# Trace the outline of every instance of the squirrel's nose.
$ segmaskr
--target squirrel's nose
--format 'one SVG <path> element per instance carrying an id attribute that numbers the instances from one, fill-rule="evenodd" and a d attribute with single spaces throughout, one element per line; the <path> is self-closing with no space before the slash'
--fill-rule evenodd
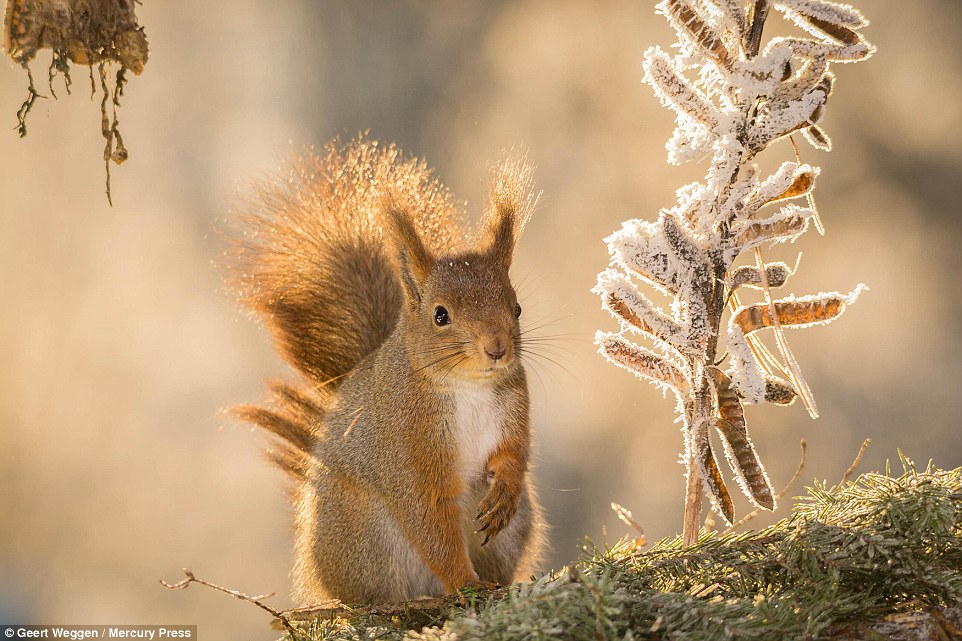
<path id="1" fill-rule="evenodd" d="M 489 348 L 484 349 L 486 353 L 492 360 L 496 361 L 500 360 L 504 355 L 506 350 L 502 347 L 497 348 L 499 349 L 492 350 Z"/>
<path id="2" fill-rule="evenodd" d="M 495 338 L 490 341 L 484 346 L 484 350 L 488 357 L 495 361 L 495 362 L 503 358 L 506 352 L 506 343 L 499 338 Z"/>

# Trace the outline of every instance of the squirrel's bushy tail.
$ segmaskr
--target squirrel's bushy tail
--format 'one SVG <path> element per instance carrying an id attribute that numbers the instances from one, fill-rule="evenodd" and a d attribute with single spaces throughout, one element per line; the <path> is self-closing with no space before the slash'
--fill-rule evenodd
<path id="1" fill-rule="evenodd" d="M 427 246 L 439 254 L 448 253 L 462 243 L 459 211 L 449 194 L 419 160 L 402 158 L 395 146 L 384 146 L 362 137 L 345 146 L 336 141 L 328 144 L 320 155 L 312 150 L 293 159 L 289 176 L 259 185 L 245 212 L 239 218 L 242 232 L 231 250 L 231 275 L 244 303 L 266 321 L 285 360 L 319 384 L 334 383 L 379 346 L 392 330 L 400 309 L 402 295 L 391 252 L 383 236 L 382 211 L 385 198 L 402 202 L 418 215 L 415 223 Z"/>
<path id="2" fill-rule="evenodd" d="M 394 145 L 384 146 L 363 136 L 346 145 L 331 141 L 320 153 L 310 150 L 291 161 L 289 175 L 260 184 L 240 215 L 236 217 L 228 263 L 228 274 L 243 303 L 266 322 L 284 359 L 308 378 L 308 386 L 274 385 L 275 410 L 244 406 L 237 414 L 283 438 L 282 449 L 271 454 L 276 463 L 296 476 L 303 476 L 303 456 L 311 451 L 325 406 L 341 379 L 390 335 L 399 314 L 403 296 L 388 242 L 384 237 L 383 206 L 388 199 L 415 213 L 415 224 L 426 245 L 438 255 L 454 252 L 464 243 L 460 211 L 446 189 L 431 175 L 422 161 L 404 158 Z"/>

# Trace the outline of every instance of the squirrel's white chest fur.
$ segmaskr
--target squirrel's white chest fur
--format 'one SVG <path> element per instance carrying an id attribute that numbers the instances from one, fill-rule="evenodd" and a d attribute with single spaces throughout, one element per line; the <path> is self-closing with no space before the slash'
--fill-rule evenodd
<path id="1" fill-rule="evenodd" d="M 497 446 L 502 437 L 502 413 L 498 405 L 495 393 L 492 387 L 485 385 L 469 385 L 462 388 L 455 394 L 454 431 L 458 440 L 458 449 L 461 455 L 460 466 L 464 478 L 470 479 L 482 476 L 486 462 Z"/>

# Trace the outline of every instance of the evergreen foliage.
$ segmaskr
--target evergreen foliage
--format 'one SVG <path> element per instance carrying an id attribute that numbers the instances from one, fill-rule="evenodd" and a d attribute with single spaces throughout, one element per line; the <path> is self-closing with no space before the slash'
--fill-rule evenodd
<path id="1" fill-rule="evenodd" d="M 793 516 L 765 529 L 731 534 L 703 533 L 696 544 L 685 548 L 680 537 L 662 541 L 643 551 L 627 538 L 604 550 L 587 543 L 583 557 L 571 567 L 510 590 L 500 598 L 467 597 L 465 607 L 448 612 L 418 613 L 416 617 L 365 617 L 312 622 L 306 630 L 311 640 L 356 639 L 490 640 L 539 639 L 687 639 L 698 641 L 729 639 L 827 639 L 855 624 L 875 625 L 891 615 L 962 603 L 962 468 L 944 472 L 930 465 L 921 472 L 903 457 L 903 475 L 870 473 L 837 487 L 816 483 L 796 504 Z M 449 618 L 442 628 L 431 627 L 417 633 L 408 629 L 431 624 L 430 617 Z"/>

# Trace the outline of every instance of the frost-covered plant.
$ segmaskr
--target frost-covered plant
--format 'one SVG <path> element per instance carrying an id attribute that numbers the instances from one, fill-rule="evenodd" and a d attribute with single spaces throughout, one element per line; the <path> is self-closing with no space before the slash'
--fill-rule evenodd
<path id="1" fill-rule="evenodd" d="M 794 270 L 782 262 L 764 263 L 761 248 L 795 240 L 813 224 L 822 231 L 811 193 L 820 169 L 801 162 L 785 162 L 770 176 L 762 176 L 753 158 L 773 144 L 799 132 L 816 148 L 829 150 L 831 141 L 818 124 L 835 80 L 829 63 L 866 60 L 875 50 L 858 32 L 869 23 L 854 7 L 826 0 L 663 0 L 657 7 L 679 35 L 675 56 L 655 46 L 645 53 L 644 76 L 664 105 L 676 111 L 676 129 L 667 146 L 670 163 L 711 158 L 705 179 L 677 190 L 677 205 L 661 211 L 656 221 L 630 220 L 606 240 L 612 259 L 611 267 L 600 274 L 595 291 L 621 326 L 618 333 L 599 332 L 595 339 L 606 359 L 674 393 L 685 437 L 687 476 L 684 537 L 689 544 L 696 540 L 705 489 L 718 513 L 731 524 L 734 508 L 709 440 L 710 428 L 717 431 L 740 487 L 754 504 L 770 511 L 776 506 L 771 484 L 747 434 L 743 403 L 790 404 L 799 395 L 813 418 L 817 416 L 814 400 L 782 333 L 782 327 L 800 327 L 833 321 L 858 297 L 862 284 L 849 294 L 829 293 L 772 300 L 770 289 L 782 286 Z M 811 37 L 774 37 L 761 49 L 761 34 L 771 7 L 780 11 Z M 672 298 L 670 310 L 660 309 L 638 286 L 641 282 Z M 759 340 L 759 330 L 773 329 L 781 361 Z M 741 304 L 741 287 L 761 290 L 765 300 L 756 304 Z M 722 322 L 726 306 L 731 309 L 727 324 Z M 752 263 L 736 265 L 744 254 Z"/>

